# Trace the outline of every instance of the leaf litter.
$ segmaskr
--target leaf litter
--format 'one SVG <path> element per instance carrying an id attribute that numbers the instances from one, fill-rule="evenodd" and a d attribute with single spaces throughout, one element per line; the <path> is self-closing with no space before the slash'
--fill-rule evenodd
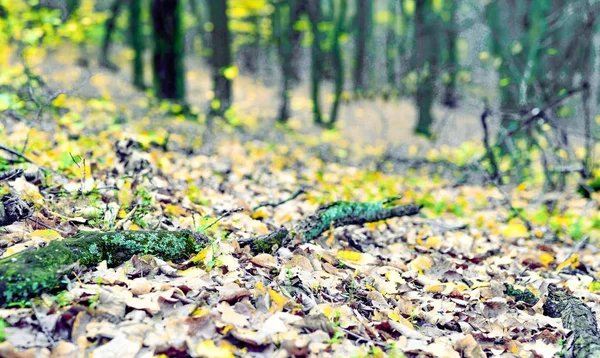
<path id="1" fill-rule="evenodd" d="M 330 161 L 315 155 L 323 148 L 284 133 L 285 141 L 276 144 L 227 136 L 221 139 L 211 156 L 184 149 L 193 139 L 181 134 L 166 135 L 162 128 L 126 131 L 108 126 L 92 137 L 35 131 L 31 135 L 31 156 L 39 166 L 15 163 L 12 168 L 36 175 L 5 174 L 0 188 L 32 205 L 31 220 L 19 220 L 3 228 L 0 241 L 2 258 L 67 237 L 81 230 L 201 230 L 211 238 L 211 244 L 181 265 L 146 256 L 136 256 L 114 269 L 104 262 L 95 267 L 75 267 L 63 291 L 50 292 L 31 302 L 19 302 L 0 311 L 0 356 L 15 357 L 44 356 L 146 357 L 327 356 L 434 356 L 438 357 L 533 356 L 551 357 L 558 353 L 567 334 L 559 319 L 544 317 L 541 302 L 531 305 L 507 295 L 505 284 L 543 298 L 550 283 L 559 283 L 587 302 L 597 315 L 600 311 L 598 228 L 584 221 L 586 241 L 573 228 L 581 218 L 591 221 L 599 219 L 590 201 L 571 194 L 558 194 L 556 212 L 535 222 L 531 233 L 503 202 L 503 195 L 494 187 L 459 185 L 428 172 L 382 173 L 346 160 Z M 320 206 L 337 200 L 374 201 L 396 196 L 401 204 L 417 203 L 424 206 L 421 216 L 400 218 L 358 226 L 332 228 L 315 241 L 254 255 L 239 242 L 289 225 L 313 213 Z M 543 216 L 540 192 L 519 186 L 510 192 L 511 200 L 531 217 Z M 22 123 L 13 123 L 0 139 L 14 145 L 26 129 Z M 359 158 L 358 149 L 347 147 L 352 159 Z"/>

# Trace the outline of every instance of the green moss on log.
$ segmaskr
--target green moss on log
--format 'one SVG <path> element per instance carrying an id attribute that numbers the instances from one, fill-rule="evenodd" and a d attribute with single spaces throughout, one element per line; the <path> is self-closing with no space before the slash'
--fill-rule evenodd
<path id="1" fill-rule="evenodd" d="M 380 221 L 395 217 L 416 215 L 420 212 L 421 206 L 417 205 L 386 207 L 388 200 L 380 202 L 362 203 L 345 202 L 343 201 L 333 203 L 319 208 L 314 214 L 303 220 L 296 225 L 294 230 L 304 242 L 316 239 L 320 234 L 329 229 L 332 223 L 334 227 L 338 227 L 350 225 L 361 225 L 367 223 Z"/>
<path id="2" fill-rule="evenodd" d="M 117 266 L 135 255 L 156 255 L 165 260 L 174 262 L 183 261 L 196 251 L 196 244 L 192 231 L 119 231 L 115 232 L 82 233 L 70 239 L 65 240 L 65 244 L 74 252 L 78 254 L 80 263 L 87 266 L 96 264 L 106 259 L 108 266 Z"/>
<path id="3" fill-rule="evenodd" d="M 518 302 L 520 301 L 524 302 L 529 305 L 533 306 L 538 302 L 538 298 L 531 291 L 527 289 L 523 290 L 515 289 L 514 286 L 506 283 L 503 283 L 506 289 L 505 293 L 516 301 Z"/>
<path id="4" fill-rule="evenodd" d="M 73 264 L 78 263 L 89 266 L 96 265 L 105 259 L 110 267 L 119 265 L 136 254 L 141 255 L 154 255 L 165 260 L 177 262 L 185 260 L 195 253 L 199 235 L 189 231 L 125 231 L 121 232 L 94 233 L 90 232 L 80 234 L 72 238 L 60 241 L 53 241 L 45 247 L 35 250 L 24 251 L 0 260 L 0 306 L 5 306 L 11 303 L 30 299 L 45 292 L 49 292 L 61 286 L 61 277 L 69 272 Z"/>
<path id="5" fill-rule="evenodd" d="M 251 240 L 247 242 L 241 242 L 241 244 L 249 244 L 251 249 L 253 253 L 268 253 L 272 251 L 274 247 L 282 247 L 289 237 L 289 231 L 283 227 L 271 233 Z"/>

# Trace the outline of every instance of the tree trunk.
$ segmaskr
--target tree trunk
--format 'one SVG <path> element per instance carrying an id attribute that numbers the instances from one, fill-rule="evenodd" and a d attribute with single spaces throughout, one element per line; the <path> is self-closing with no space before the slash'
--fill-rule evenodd
<path id="1" fill-rule="evenodd" d="M 431 126 L 434 121 L 432 111 L 435 95 L 435 81 L 437 76 L 438 64 L 438 44 L 436 30 L 435 16 L 432 6 L 432 0 L 417 0 L 415 12 L 415 49 L 414 53 L 415 57 L 415 64 L 419 74 L 416 98 L 416 102 L 418 109 L 418 120 L 415 129 L 415 133 L 427 137 L 431 137 Z"/>
<path id="2" fill-rule="evenodd" d="M 183 29 L 183 20 L 182 11 L 184 0 L 152 0 L 151 15 L 153 21 L 154 33 L 153 70 L 154 78 L 153 78 L 155 94 L 160 98 L 174 100 L 183 101 L 185 96 L 185 73 L 183 59 L 184 46 Z"/>
<path id="3" fill-rule="evenodd" d="M 397 66 L 396 62 L 397 52 L 396 48 L 397 46 L 397 10 L 398 0 L 388 0 L 388 12 L 390 17 L 388 20 L 386 32 L 386 42 L 385 53 L 387 77 L 387 83 L 390 88 L 396 88 L 396 70 Z"/>
<path id="4" fill-rule="evenodd" d="M 333 34 L 333 43 L 332 50 L 335 81 L 334 98 L 329 119 L 326 125 L 330 130 L 334 127 L 338 117 L 339 108 L 344 86 L 344 63 L 339 39 L 344 29 L 347 7 L 347 0 L 339 0 L 339 8 Z M 330 0 L 332 12 L 334 11 L 334 1 Z"/>
<path id="5" fill-rule="evenodd" d="M 99 57 L 99 65 L 113 71 L 118 71 L 118 66 L 111 62 L 109 58 L 110 47 L 111 41 L 111 37 L 115 29 L 117 19 L 123 7 L 124 1 L 120 0 L 114 0 L 110 8 L 110 14 L 109 18 L 105 22 L 105 30 L 103 38 L 100 52 Z"/>
<path id="6" fill-rule="evenodd" d="M 323 120 L 321 112 L 320 97 L 320 88 L 323 70 L 323 54 L 321 48 L 321 31 L 319 31 L 319 24 L 322 18 L 322 14 L 321 5 L 319 0 L 307 0 L 308 2 L 307 9 L 313 36 L 313 42 L 311 48 L 311 93 L 313 108 L 313 119 L 316 124 L 321 125 L 323 124 Z"/>
<path id="7" fill-rule="evenodd" d="M 143 31 L 141 19 L 141 0 L 130 0 L 130 21 L 131 43 L 134 51 L 133 66 L 133 85 L 139 89 L 145 89 L 144 76 L 144 69 L 143 58 L 145 38 L 143 34 Z"/>
<path id="8" fill-rule="evenodd" d="M 456 10 L 457 12 L 456 0 L 446 0 L 445 4 L 447 13 L 449 14 L 449 18 L 444 25 L 445 25 L 445 32 L 446 48 L 445 54 L 446 60 L 444 64 L 447 70 L 448 78 L 445 84 L 445 90 L 443 104 L 449 108 L 456 108 L 458 104 L 457 101 L 458 100 L 456 92 L 456 76 L 458 71 L 458 67 L 456 42 L 458 34 L 458 27 L 456 21 Z"/>
<path id="9" fill-rule="evenodd" d="M 355 48 L 354 81 L 354 91 L 359 94 L 365 90 L 365 68 L 367 65 L 367 43 L 370 24 L 369 17 L 370 17 L 369 10 L 370 6 L 369 5 L 370 0 L 356 0 L 356 24 L 357 28 Z"/>
<path id="10" fill-rule="evenodd" d="M 292 88 L 292 82 L 294 77 L 294 73 L 292 59 L 293 51 L 292 47 L 293 23 L 291 23 L 292 11 L 290 1 L 281 0 L 275 4 L 275 10 L 273 16 L 273 25 L 278 47 L 279 57 L 281 69 L 281 89 L 280 96 L 281 100 L 277 120 L 281 123 L 286 123 L 290 115 L 289 110 L 290 92 Z"/>
<path id="11" fill-rule="evenodd" d="M 232 85 L 230 76 L 227 76 L 227 71 L 232 65 L 230 45 L 230 33 L 227 12 L 228 0 L 209 0 L 210 17 L 211 21 L 214 26 L 211 38 L 212 50 L 212 60 L 211 62 L 213 75 L 214 97 L 211 104 L 211 115 L 222 116 L 232 103 Z"/>

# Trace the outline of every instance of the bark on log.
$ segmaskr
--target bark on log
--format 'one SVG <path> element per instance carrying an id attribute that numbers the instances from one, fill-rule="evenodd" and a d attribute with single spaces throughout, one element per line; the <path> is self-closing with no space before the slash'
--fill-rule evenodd
<path id="1" fill-rule="evenodd" d="M 422 207 L 418 205 L 414 205 L 387 207 L 391 200 L 386 200 L 379 202 L 364 203 L 342 202 L 336 202 L 321 207 L 312 215 L 298 223 L 294 228 L 295 234 L 304 242 L 316 239 L 320 234 L 329 229 L 332 222 L 334 227 L 338 227 L 350 225 L 361 225 L 367 223 L 380 221 L 395 217 L 418 215 Z"/>
<path id="2" fill-rule="evenodd" d="M 600 358 L 600 336 L 595 315 L 591 309 L 582 301 L 578 298 L 570 295 L 563 289 L 551 284 L 549 287 L 549 292 L 547 300 L 544 305 L 544 314 L 555 318 L 560 317 L 565 328 L 572 331 L 567 334 L 564 352 L 566 358 L 583 358 L 587 357 Z"/>
<path id="3" fill-rule="evenodd" d="M 135 255 L 154 255 L 168 261 L 178 262 L 186 260 L 209 243 L 209 238 L 201 232 L 181 231 L 121 231 L 101 233 L 94 232 L 82 233 L 74 237 L 59 241 L 53 241 L 45 247 L 35 250 L 27 250 L 0 260 L 0 308 L 14 302 L 21 302 L 60 287 L 63 275 L 68 274 L 76 263 L 86 266 L 93 266 L 105 260 L 110 268 L 119 265 Z M 415 205 L 386 207 L 388 201 L 371 203 L 336 202 L 322 207 L 314 214 L 299 222 L 291 233 L 283 227 L 267 235 L 240 242 L 242 244 L 248 244 L 254 253 L 271 251 L 275 245 L 282 248 L 295 238 L 299 238 L 304 242 L 314 239 L 330 227 L 332 222 L 335 227 L 368 223 L 400 216 L 413 215 L 419 213 L 420 207 Z"/>
<path id="4" fill-rule="evenodd" d="M 188 231 L 123 231 L 121 232 L 91 233 L 83 233 L 71 238 L 59 241 L 52 241 L 45 247 L 35 250 L 27 250 L 0 260 L 0 307 L 5 306 L 11 303 L 26 300 L 59 287 L 62 276 L 70 272 L 76 262 L 87 266 L 96 265 L 105 259 L 110 267 L 121 264 L 136 254 L 141 255 L 154 255 L 169 261 L 182 261 L 188 258 L 196 252 L 197 239 L 199 234 Z"/>

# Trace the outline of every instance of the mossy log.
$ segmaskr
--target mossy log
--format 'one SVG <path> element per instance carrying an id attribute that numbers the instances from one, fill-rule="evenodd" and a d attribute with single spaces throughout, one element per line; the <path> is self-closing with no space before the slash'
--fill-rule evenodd
<path id="1" fill-rule="evenodd" d="M 109 267 L 117 266 L 129 259 L 134 255 L 153 255 L 168 261 L 179 262 L 186 260 L 208 244 L 209 238 L 200 232 L 183 231 L 121 231 L 101 233 L 97 232 L 82 233 L 71 238 L 59 241 L 53 241 L 45 247 L 35 250 L 27 250 L 0 260 L 0 307 L 31 298 L 60 287 L 62 275 L 68 274 L 76 263 L 86 266 L 92 266 L 106 260 Z M 354 224 L 360 224 L 388 219 L 393 217 L 418 214 L 420 207 L 413 205 L 386 208 L 386 202 L 366 203 L 337 202 L 320 208 L 316 213 L 299 222 L 291 232 L 283 227 L 267 235 L 239 242 L 243 245 L 249 245 L 254 253 L 271 251 L 274 246 L 282 247 L 290 243 L 293 239 L 298 238 L 305 242 L 316 238 L 332 225 L 336 227 Z"/>
<path id="2" fill-rule="evenodd" d="M 197 241 L 204 239 L 196 233 L 189 231 L 124 231 L 116 232 L 97 233 L 93 232 L 83 233 L 68 239 L 50 242 L 47 246 L 36 250 L 27 250 L 0 260 L 0 307 L 11 303 L 29 299 L 59 287 L 62 276 L 70 272 L 75 263 L 91 266 L 106 260 L 109 266 L 116 266 L 131 258 L 134 254 L 143 255 L 154 255 L 173 262 L 184 261 L 197 251 Z"/>
<path id="3" fill-rule="evenodd" d="M 583 358 L 585 357 L 600 358 L 600 336 L 595 315 L 593 311 L 580 299 L 569 294 L 563 289 L 551 284 L 549 287 L 549 291 L 547 299 L 544 305 L 544 314 L 555 318 L 560 317 L 565 328 L 571 330 L 567 336 L 565 347 L 563 351 L 566 358 Z"/>
<path id="4" fill-rule="evenodd" d="M 296 224 L 293 231 L 304 243 L 315 239 L 322 233 L 329 229 L 332 223 L 334 227 L 338 227 L 350 225 L 361 225 L 367 223 L 380 221 L 396 217 L 417 215 L 422 207 L 418 205 L 394 206 L 388 208 L 388 205 L 393 199 L 383 201 L 367 203 L 339 202 L 335 202 L 321 207 L 312 215 Z"/>

